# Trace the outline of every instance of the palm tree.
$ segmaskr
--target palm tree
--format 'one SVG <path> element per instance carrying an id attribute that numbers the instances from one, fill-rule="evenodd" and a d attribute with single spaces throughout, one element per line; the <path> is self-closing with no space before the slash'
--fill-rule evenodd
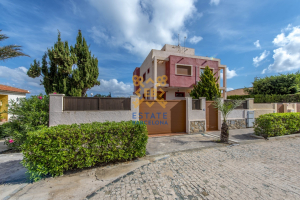
<path id="1" fill-rule="evenodd" d="M 17 45 L 9 45 L 5 46 L 0 46 L 0 61 L 2 61 L 11 58 L 21 56 L 29 56 L 21 52 L 21 46 Z M 0 30 L 0 41 L 2 41 L 8 38 L 6 35 L 2 34 L 1 33 L 2 30 Z"/>
<path id="2" fill-rule="evenodd" d="M 227 118 L 231 111 L 235 109 L 237 107 L 241 105 L 244 100 L 237 100 L 226 102 L 224 103 L 222 99 L 221 98 L 217 98 L 214 103 L 214 107 L 218 109 L 222 114 L 224 120 L 223 121 L 221 129 L 220 141 L 226 143 L 228 143 L 229 136 L 229 132 L 227 122 Z"/>

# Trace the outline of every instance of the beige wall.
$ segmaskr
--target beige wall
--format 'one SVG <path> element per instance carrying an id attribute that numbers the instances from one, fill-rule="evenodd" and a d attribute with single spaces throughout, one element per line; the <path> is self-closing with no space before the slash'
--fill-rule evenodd
<path id="1" fill-rule="evenodd" d="M 244 92 L 244 88 L 242 88 L 233 90 L 227 92 L 227 96 L 232 95 L 248 95 L 248 93 L 246 92 Z"/>

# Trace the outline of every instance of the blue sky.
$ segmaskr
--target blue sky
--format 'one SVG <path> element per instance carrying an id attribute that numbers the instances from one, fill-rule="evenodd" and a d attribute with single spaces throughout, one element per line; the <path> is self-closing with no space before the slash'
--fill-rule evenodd
<path id="1" fill-rule="evenodd" d="M 31 56 L 0 61 L 0 83 L 29 90 L 32 96 L 44 92 L 44 87 L 39 85 L 39 79 L 34 79 L 27 77 L 26 72 L 35 58 L 41 60 L 42 56 L 47 49 L 53 46 L 57 39 L 57 29 L 61 32 L 62 40 L 67 41 L 73 45 L 79 28 L 81 30 L 88 43 L 93 54 L 98 58 L 100 86 L 94 87 L 88 92 L 105 94 L 112 92 L 113 96 L 127 96 L 132 94 L 133 88 L 131 79 L 133 70 L 140 66 L 146 56 L 152 48 L 159 49 L 166 43 L 177 45 L 177 36 L 179 32 L 182 45 L 184 36 L 188 37 L 185 46 L 195 48 L 196 55 L 214 57 L 221 59 L 221 64 L 227 65 L 228 69 L 227 84 L 228 89 L 236 89 L 250 86 L 255 77 L 261 77 L 283 73 L 292 73 L 300 70 L 300 0 L 253 0 L 249 1 L 233 0 L 128 0 L 113 0 L 109 1 L 99 0 L 45 0 L 41 1 L 27 0 L 0 0 L 0 30 L 10 38 L 0 43 L 0 45 L 17 44 L 23 46 L 23 52 Z"/>

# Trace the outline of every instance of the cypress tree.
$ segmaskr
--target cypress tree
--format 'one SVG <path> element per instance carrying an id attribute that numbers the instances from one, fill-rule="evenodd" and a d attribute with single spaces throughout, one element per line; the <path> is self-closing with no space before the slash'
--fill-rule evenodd
<path id="1" fill-rule="evenodd" d="M 32 78 L 36 78 L 42 76 L 41 85 L 43 85 L 45 89 L 46 94 L 52 93 L 54 92 L 66 94 L 68 96 L 85 96 L 87 90 L 91 88 L 95 85 L 100 85 L 100 83 L 97 79 L 99 74 L 98 69 L 98 59 L 92 56 L 88 46 L 85 40 L 82 36 L 80 29 L 77 37 L 77 42 L 74 47 L 69 47 L 68 42 L 62 42 L 60 32 L 58 34 L 58 40 L 51 49 L 47 50 L 42 59 L 42 64 L 38 61 L 34 60 L 33 64 L 30 65 L 30 69 L 28 70 L 27 75 Z"/>
<path id="2" fill-rule="evenodd" d="M 221 93 L 219 89 L 219 84 L 217 83 L 219 78 L 215 78 L 215 74 L 212 73 L 208 66 L 206 66 L 203 73 L 200 75 L 200 79 L 198 83 L 197 84 L 193 86 L 193 90 L 190 92 L 190 96 L 194 98 L 194 99 L 198 99 L 200 97 L 206 97 L 207 100 L 212 100 L 221 96 Z"/>

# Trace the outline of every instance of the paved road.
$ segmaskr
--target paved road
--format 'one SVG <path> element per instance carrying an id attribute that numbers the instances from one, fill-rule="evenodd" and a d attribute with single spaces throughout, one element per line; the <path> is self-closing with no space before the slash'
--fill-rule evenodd
<path id="1" fill-rule="evenodd" d="M 233 146 L 221 147 L 207 149 L 191 153 L 181 153 L 161 161 L 154 162 L 139 168 L 115 182 L 103 188 L 95 195 L 90 199 L 236 199 L 240 200 L 257 199 L 300 199 L 300 138 L 277 140 Z"/>

